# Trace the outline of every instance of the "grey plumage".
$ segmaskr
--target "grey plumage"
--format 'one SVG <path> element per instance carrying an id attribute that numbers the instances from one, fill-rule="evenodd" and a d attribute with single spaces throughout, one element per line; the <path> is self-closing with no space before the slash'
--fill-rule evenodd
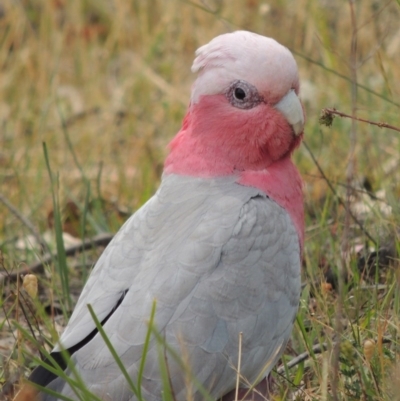
<path id="1" fill-rule="evenodd" d="M 289 337 L 297 310 L 300 291 L 300 248 L 298 235 L 287 212 L 258 189 L 237 184 L 235 176 L 205 179 L 165 174 L 161 186 L 155 195 L 125 223 L 98 261 L 84 289 L 68 325 L 60 340 L 64 348 L 69 348 L 85 338 L 95 327 L 86 305 L 91 304 L 99 319 L 104 319 L 116 305 L 124 291 L 128 290 L 120 305 L 104 325 L 104 329 L 135 383 L 153 300 L 157 301 L 155 325 L 166 341 L 188 362 L 193 374 L 216 399 L 234 388 L 238 349 L 238 333 L 243 333 L 241 374 L 251 383 L 270 371 L 283 350 Z M 104 400 L 123 401 L 136 400 L 100 335 L 98 333 L 91 341 L 73 355 L 72 359 L 88 388 Z M 153 337 L 148 354 L 142 386 L 144 398 L 148 401 L 161 400 L 162 383 L 159 374 L 159 359 L 156 341 Z M 168 356 L 169 371 L 176 401 L 184 401 L 188 398 L 185 372 Z M 61 378 L 57 378 L 48 387 L 74 399 L 75 394 Z M 203 399 L 193 386 L 194 400 Z M 46 401 L 54 400 L 52 396 L 44 395 Z"/>

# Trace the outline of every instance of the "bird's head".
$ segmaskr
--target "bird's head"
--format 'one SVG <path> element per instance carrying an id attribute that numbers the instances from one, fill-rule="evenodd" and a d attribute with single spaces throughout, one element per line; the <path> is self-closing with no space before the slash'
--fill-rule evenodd
<path id="1" fill-rule="evenodd" d="M 166 171 L 191 175 L 210 176 L 231 174 L 237 171 L 262 170 L 284 157 L 288 157 L 301 140 L 304 126 L 304 112 L 298 96 L 299 84 L 297 65 L 290 51 L 272 39 L 246 31 L 238 31 L 219 36 L 197 50 L 192 70 L 199 75 L 193 86 L 190 105 L 181 130 L 170 145 L 171 152 L 166 162 Z"/>

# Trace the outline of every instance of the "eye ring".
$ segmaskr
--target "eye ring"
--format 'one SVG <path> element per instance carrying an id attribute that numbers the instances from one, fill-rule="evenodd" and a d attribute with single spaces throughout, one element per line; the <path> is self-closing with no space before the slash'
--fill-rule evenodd
<path id="1" fill-rule="evenodd" d="M 231 83 L 225 94 L 228 100 L 231 105 L 237 108 L 244 109 L 251 109 L 255 107 L 263 101 L 263 99 L 258 92 L 256 87 L 247 82 L 243 80 L 236 80 Z"/>

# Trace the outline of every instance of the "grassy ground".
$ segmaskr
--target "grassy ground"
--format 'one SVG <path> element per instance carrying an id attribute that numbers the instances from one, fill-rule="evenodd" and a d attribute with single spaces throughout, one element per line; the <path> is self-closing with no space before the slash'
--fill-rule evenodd
<path id="1" fill-rule="evenodd" d="M 306 143 L 294 156 L 304 178 L 307 216 L 307 234 L 304 261 L 304 288 L 297 324 L 283 361 L 287 362 L 318 345 L 325 352 L 312 352 L 310 357 L 292 367 L 284 365 L 275 375 L 275 399 L 324 400 L 399 400 L 400 376 L 398 332 L 400 307 L 396 251 L 399 247 L 400 133 L 364 123 L 352 124 L 351 120 L 335 118 L 331 127 L 322 126 L 318 120 L 322 108 L 330 107 L 366 119 L 400 126 L 400 4 L 396 1 L 361 0 L 352 5 L 346 0 L 272 0 L 268 2 L 256 0 L 131 1 L 119 0 L 5 0 L 0 5 L 0 222 L 1 273 L 12 272 L 41 258 L 40 246 L 34 236 L 47 239 L 47 246 L 62 253 L 61 241 L 56 242 L 55 227 L 72 236 L 66 245 L 107 232 L 115 232 L 128 215 L 149 198 L 158 186 L 167 144 L 179 128 L 187 103 L 193 78 L 190 67 L 195 49 L 218 34 L 238 29 L 246 29 L 275 38 L 294 52 L 300 68 L 303 101 L 307 110 Z M 46 267 L 46 274 L 39 274 L 39 305 L 52 312 L 49 319 L 43 313 L 38 317 L 49 341 L 55 342 L 57 330 L 61 330 L 91 266 L 101 250 L 97 249 L 68 259 L 63 257 Z M 3 295 L 0 304 L 0 382 L 15 381 L 20 375 L 27 374 L 31 361 L 23 352 L 36 348 L 20 336 L 12 321 L 25 322 L 15 281 L 1 280 Z M 63 266 L 61 278 L 55 272 L 58 266 Z M 341 271 L 345 280 L 334 280 Z M 371 259 L 377 249 L 379 258 Z M 43 144 L 47 150 L 47 164 Z"/>

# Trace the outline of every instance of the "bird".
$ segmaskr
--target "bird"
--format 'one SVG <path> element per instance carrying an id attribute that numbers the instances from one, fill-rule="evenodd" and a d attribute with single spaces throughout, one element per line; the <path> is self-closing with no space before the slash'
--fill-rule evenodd
<path id="1" fill-rule="evenodd" d="M 299 305 L 301 285 L 301 265 L 304 242 L 304 221 L 302 180 L 291 156 L 304 136 L 305 114 L 299 95 L 300 84 L 297 64 L 291 52 L 272 38 L 246 31 L 237 31 L 217 36 L 197 50 L 191 71 L 198 75 L 192 87 L 189 105 L 180 130 L 170 143 L 159 188 L 153 196 L 127 220 L 104 251 L 92 270 L 70 319 L 51 355 L 65 372 L 60 376 L 44 366 L 38 366 L 28 379 L 43 388 L 39 400 L 57 401 L 57 393 L 75 400 L 79 391 L 67 382 L 78 374 L 87 389 L 102 400 L 135 401 L 139 397 L 130 386 L 98 329 L 89 310 L 90 306 L 133 383 L 140 381 L 140 393 L 146 401 L 161 401 L 165 392 L 165 369 L 173 400 L 204 400 L 204 389 L 212 400 L 227 400 L 236 390 L 238 376 L 240 394 L 263 382 L 281 356 L 290 337 Z M 70 355 L 70 363 L 65 362 L 63 349 Z"/>

